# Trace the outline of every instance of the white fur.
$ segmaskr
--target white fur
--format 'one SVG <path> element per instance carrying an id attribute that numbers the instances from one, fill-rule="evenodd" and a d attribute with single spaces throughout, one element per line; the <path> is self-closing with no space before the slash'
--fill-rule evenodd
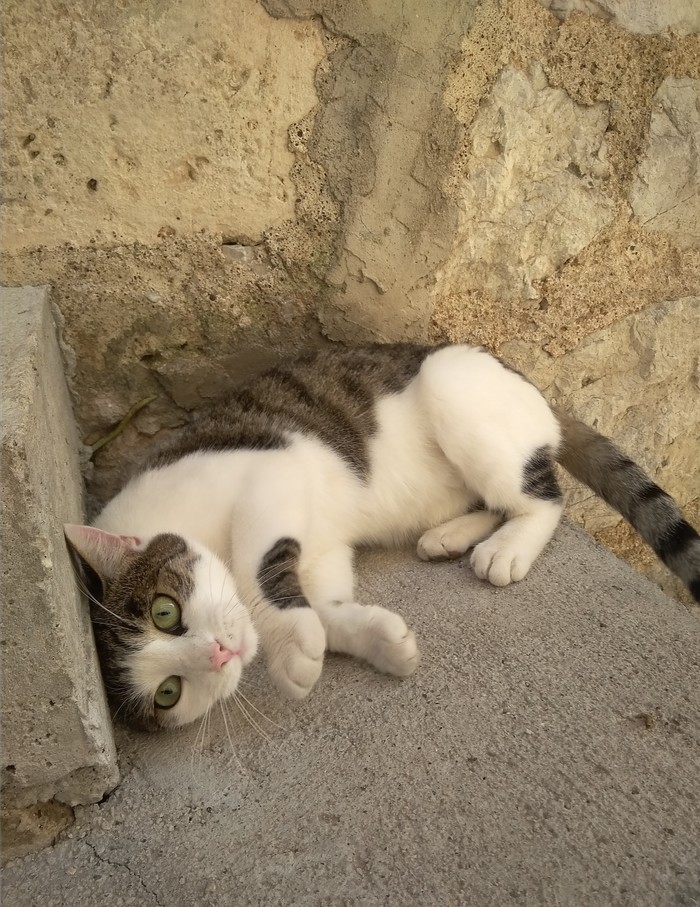
<path id="1" fill-rule="evenodd" d="M 557 447 L 560 441 L 559 425 L 539 392 L 484 351 L 468 347 L 449 347 L 429 355 L 416 378 L 401 393 L 383 397 L 377 405 L 378 430 L 370 440 L 371 468 L 368 482 L 359 479 L 335 452 L 314 438 L 292 434 L 287 449 L 266 451 L 201 452 L 134 479 L 104 510 L 96 525 L 109 531 L 148 536 L 167 530 L 194 540 L 230 564 L 232 580 L 218 560 L 210 561 L 227 597 L 238 593 L 251 611 L 273 679 L 286 695 L 305 696 L 319 676 L 325 647 L 364 658 L 380 669 L 405 677 L 416 667 L 418 656 L 414 638 L 400 618 L 377 606 L 363 607 L 353 601 L 352 548 L 359 544 L 396 544 L 424 532 L 418 548 L 420 557 L 457 556 L 476 543 L 471 562 L 477 575 L 500 586 L 523 578 L 553 532 L 561 514 L 561 504 L 530 497 L 522 492 L 523 465 L 540 446 Z M 295 538 L 301 545 L 300 581 L 312 608 L 281 609 L 266 601 L 257 577 L 263 555 L 282 537 Z M 210 698 L 226 695 L 236 689 L 238 666 L 214 676 L 199 668 L 193 648 L 189 671 L 201 678 L 199 690 L 183 695 L 182 717 L 204 711 Z M 222 598 L 203 571 L 199 571 L 195 607 L 201 609 L 200 638 L 212 638 Z M 175 670 L 155 642 L 138 656 L 143 684 L 151 690 Z M 511 517 L 497 530 L 501 517 L 492 513 L 463 515 L 477 501 Z"/>

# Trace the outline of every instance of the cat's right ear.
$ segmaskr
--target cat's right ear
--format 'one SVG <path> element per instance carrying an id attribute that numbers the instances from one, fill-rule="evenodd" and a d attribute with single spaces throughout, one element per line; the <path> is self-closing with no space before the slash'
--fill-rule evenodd
<path id="1" fill-rule="evenodd" d="M 89 526 L 73 524 L 64 524 L 64 534 L 69 545 L 78 556 L 103 580 L 110 579 L 118 574 L 129 557 L 144 550 L 145 546 L 141 539 L 134 536 L 117 535 Z"/>

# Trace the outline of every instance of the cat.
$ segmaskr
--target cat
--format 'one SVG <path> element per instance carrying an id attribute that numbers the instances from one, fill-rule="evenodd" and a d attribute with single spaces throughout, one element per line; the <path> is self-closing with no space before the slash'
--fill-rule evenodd
<path id="1" fill-rule="evenodd" d="M 554 532 L 564 510 L 555 461 L 621 513 L 700 601 L 700 536 L 683 518 L 675 502 L 606 438 L 562 412 L 554 411 L 530 381 L 482 348 L 463 345 L 376 344 L 353 349 L 335 348 L 304 355 L 269 371 L 235 391 L 228 400 L 200 414 L 105 506 L 93 526 L 66 525 L 66 538 L 101 595 L 92 595 L 91 610 L 106 690 L 115 714 L 131 726 L 148 730 L 180 726 L 203 716 L 218 700 L 234 695 L 242 673 L 261 646 L 273 682 L 284 695 L 298 699 L 309 693 L 320 674 L 325 650 L 347 653 L 399 677 L 408 677 L 418 666 L 417 642 L 401 617 L 377 605 L 356 603 L 353 593 L 353 549 L 360 545 L 394 545 L 417 539 L 421 559 L 458 558 L 471 549 L 471 566 L 478 577 L 500 587 L 523 579 Z"/>

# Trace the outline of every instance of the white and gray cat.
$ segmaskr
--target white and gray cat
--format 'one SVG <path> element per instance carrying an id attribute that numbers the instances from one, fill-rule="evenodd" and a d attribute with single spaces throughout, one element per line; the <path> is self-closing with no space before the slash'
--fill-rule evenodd
<path id="1" fill-rule="evenodd" d="M 472 547 L 471 564 L 477 576 L 500 587 L 523 579 L 559 523 L 564 504 L 555 473 L 555 461 L 619 511 L 700 601 L 700 536 L 683 518 L 675 502 L 606 438 L 566 415 L 553 411 L 533 384 L 481 348 L 465 346 L 428 347 L 402 344 L 328 350 L 304 356 L 257 377 L 182 431 L 178 441 L 159 453 L 104 509 L 93 527 L 67 525 L 65 534 L 91 577 L 101 579 L 101 597 L 91 605 L 105 685 L 114 710 L 130 725 L 148 729 L 182 725 L 204 715 L 218 700 L 232 695 L 260 643 L 274 684 L 288 697 L 303 698 L 319 678 L 325 650 L 347 653 L 401 678 L 415 671 L 419 657 L 415 639 L 401 617 L 375 604 L 358 604 L 353 595 L 353 549 L 359 545 L 391 545 L 418 538 L 418 556 L 426 560 L 459 557 Z"/>

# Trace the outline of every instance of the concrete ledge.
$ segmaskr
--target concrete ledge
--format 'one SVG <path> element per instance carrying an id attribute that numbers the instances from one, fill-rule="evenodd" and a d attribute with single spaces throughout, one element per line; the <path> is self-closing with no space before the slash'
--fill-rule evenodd
<path id="1" fill-rule="evenodd" d="M 697 904 L 700 894 L 700 622 L 583 533 L 565 524 L 523 583 L 501 590 L 476 581 L 466 563 L 424 564 L 404 552 L 361 556 L 359 598 L 400 610 L 416 630 L 424 659 L 418 673 L 404 682 L 386 678 L 347 658 L 329 657 L 318 688 L 302 704 L 285 703 L 271 690 L 261 664 L 249 672 L 241 691 L 272 723 L 243 701 L 251 718 L 268 736 L 265 740 L 232 702 L 226 720 L 215 712 L 206 730 L 194 726 L 172 735 L 117 734 L 126 779 L 106 803 L 77 810 L 77 824 L 52 848 L 4 870 L 4 907 L 41 903 L 49 890 L 55 905 L 164 905 L 299 907 L 418 907 L 530 905 L 561 907 L 654 907 Z"/>
<path id="2" fill-rule="evenodd" d="M 3 420 L 2 435 L 3 514 L 0 528 L 3 556 L 2 674 L 3 688 L 2 743 L 2 794 L 5 808 L 17 808 L 52 800 L 71 805 L 95 802 L 119 780 L 111 724 L 103 693 L 87 609 L 78 593 L 62 533 L 63 522 L 82 521 L 82 485 L 78 463 L 78 442 L 46 288 L 0 289 Z"/>

